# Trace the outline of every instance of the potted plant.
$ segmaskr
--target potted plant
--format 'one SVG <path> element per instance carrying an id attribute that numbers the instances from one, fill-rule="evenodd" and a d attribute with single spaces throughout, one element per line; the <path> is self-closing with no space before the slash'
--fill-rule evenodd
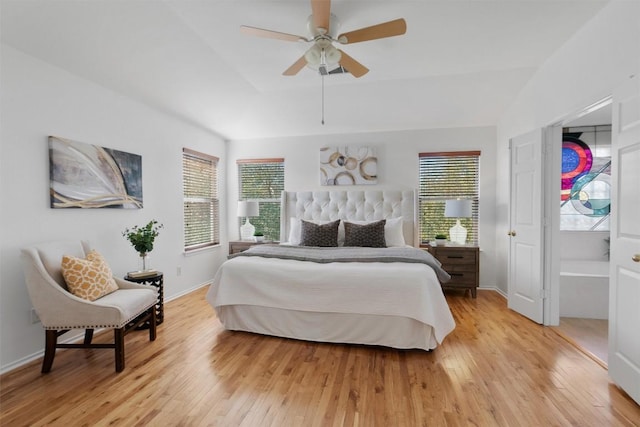
<path id="1" fill-rule="evenodd" d="M 264 235 L 262 232 L 258 231 L 257 231 L 255 232 L 254 233 L 254 238 L 256 242 L 260 242 L 264 241 Z"/>
<path id="2" fill-rule="evenodd" d="M 439 246 L 444 246 L 446 242 L 447 238 L 448 237 L 444 234 L 436 234 L 435 237 L 436 245 Z"/>
<path id="3" fill-rule="evenodd" d="M 142 264 L 142 271 L 147 271 L 147 254 L 153 250 L 155 238 L 159 235 L 159 229 L 163 228 L 163 224 L 159 224 L 157 220 L 151 220 L 149 223 L 141 227 L 136 225 L 131 228 L 126 228 L 122 235 L 127 238 L 134 248 L 139 254 Z"/>

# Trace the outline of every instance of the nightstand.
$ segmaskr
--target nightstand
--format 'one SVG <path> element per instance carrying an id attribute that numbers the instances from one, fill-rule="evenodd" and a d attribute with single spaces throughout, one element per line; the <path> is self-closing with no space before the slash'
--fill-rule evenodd
<path id="1" fill-rule="evenodd" d="M 279 243 L 272 241 L 264 241 L 260 242 L 244 240 L 242 241 L 229 241 L 229 255 L 230 255 L 242 252 L 248 249 L 252 246 L 257 245 L 271 243 Z"/>
<path id="2" fill-rule="evenodd" d="M 477 288 L 479 285 L 479 248 L 476 246 L 459 245 L 461 246 L 431 246 L 426 249 L 442 263 L 442 268 L 450 274 L 451 278 L 449 282 L 442 284 L 442 288 L 463 289 L 469 289 L 473 298 L 477 296 Z"/>

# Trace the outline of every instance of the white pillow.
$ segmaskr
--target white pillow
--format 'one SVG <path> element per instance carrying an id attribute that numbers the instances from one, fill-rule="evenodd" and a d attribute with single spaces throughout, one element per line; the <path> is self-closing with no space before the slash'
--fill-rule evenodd
<path id="1" fill-rule="evenodd" d="M 386 219 L 385 228 L 385 240 L 387 247 L 399 247 L 406 246 L 403 233 L 403 217 L 398 217 L 396 218 L 390 218 Z M 348 222 L 360 225 L 364 225 L 379 221 L 379 220 L 364 221 L 350 220 Z M 339 236 L 339 245 L 340 243 L 340 234 Z M 344 235 L 342 241 L 344 243 Z"/>
<path id="2" fill-rule="evenodd" d="M 301 240 L 301 223 L 300 219 L 294 217 L 290 217 L 290 228 L 288 236 L 288 243 L 292 245 L 299 245 Z"/>
<path id="3" fill-rule="evenodd" d="M 385 239 L 387 247 L 406 246 L 403 231 L 403 220 L 402 216 L 397 218 L 391 218 L 386 220 L 385 229 Z"/>
<path id="4" fill-rule="evenodd" d="M 301 241 L 301 218 L 290 217 L 290 228 L 288 238 L 288 243 L 291 245 L 300 245 Z M 344 228 L 341 220 L 338 231 L 338 243 L 340 247 L 343 244 L 345 239 Z M 336 220 L 317 220 L 305 219 L 305 221 L 311 222 L 318 225 L 322 225 Z"/>

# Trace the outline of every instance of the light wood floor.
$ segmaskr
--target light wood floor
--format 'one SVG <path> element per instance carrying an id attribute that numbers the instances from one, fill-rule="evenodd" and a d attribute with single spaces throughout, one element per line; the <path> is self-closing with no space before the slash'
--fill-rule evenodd
<path id="1" fill-rule="evenodd" d="M 608 365 L 608 320 L 604 319 L 590 319 L 561 317 L 559 326 L 553 328 L 569 341 L 573 343 L 583 351 L 605 367 Z"/>
<path id="2" fill-rule="evenodd" d="M 311 343 L 222 330 L 210 306 L 204 300 L 205 288 L 165 305 L 165 321 L 159 328 L 157 341 L 150 343 L 146 331 L 136 332 L 126 336 L 126 368 L 121 374 L 115 374 L 112 350 L 59 350 L 50 373 L 42 376 L 38 360 L 0 377 L 1 426 L 72 426 L 118 425 L 131 426 L 322 426 L 326 425 L 367 426 L 543 426 L 631 426 L 640 424 L 640 407 L 609 381 L 607 371 L 548 328 L 538 326 L 506 308 L 504 299 L 492 291 L 479 291 L 477 300 L 456 292 L 446 294 L 458 326 L 434 352 L 396 350 L 376 347 Z M 105 334 L 97 337 L 99 341 L 111 337 Z"/>

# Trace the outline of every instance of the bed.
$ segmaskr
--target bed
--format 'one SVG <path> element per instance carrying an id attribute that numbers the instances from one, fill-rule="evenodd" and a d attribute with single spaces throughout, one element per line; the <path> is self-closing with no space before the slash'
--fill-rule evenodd
<path id="1" fill-rule="evenodd" d="M 456 327 L 440 285 L 448 279 L 448 274 L 440 269 L 438 261 L 425 251 L 413 247 L 417 241 L 416 224 L 416 193 L 410 190 L 338 191 L 282 192 L 280 244 L 254 246 L 242 253 L 233 255 L 221 265 L 207 293 L 207 298 L 225 329 L 250 332 L 309 341 L 377 345 L 395 348 L 433 350 Z M 339 247 L 318 247 L 300 246 L 299 227 L 308 245 L 310 233 L 331 228 L 330 235 L 335 237 L 337 227 Z M 384 248 L 353 247 L 353 236 L 360 237 L 376 228 L 375 239 L 382 233 L 386 239 Z"/>

